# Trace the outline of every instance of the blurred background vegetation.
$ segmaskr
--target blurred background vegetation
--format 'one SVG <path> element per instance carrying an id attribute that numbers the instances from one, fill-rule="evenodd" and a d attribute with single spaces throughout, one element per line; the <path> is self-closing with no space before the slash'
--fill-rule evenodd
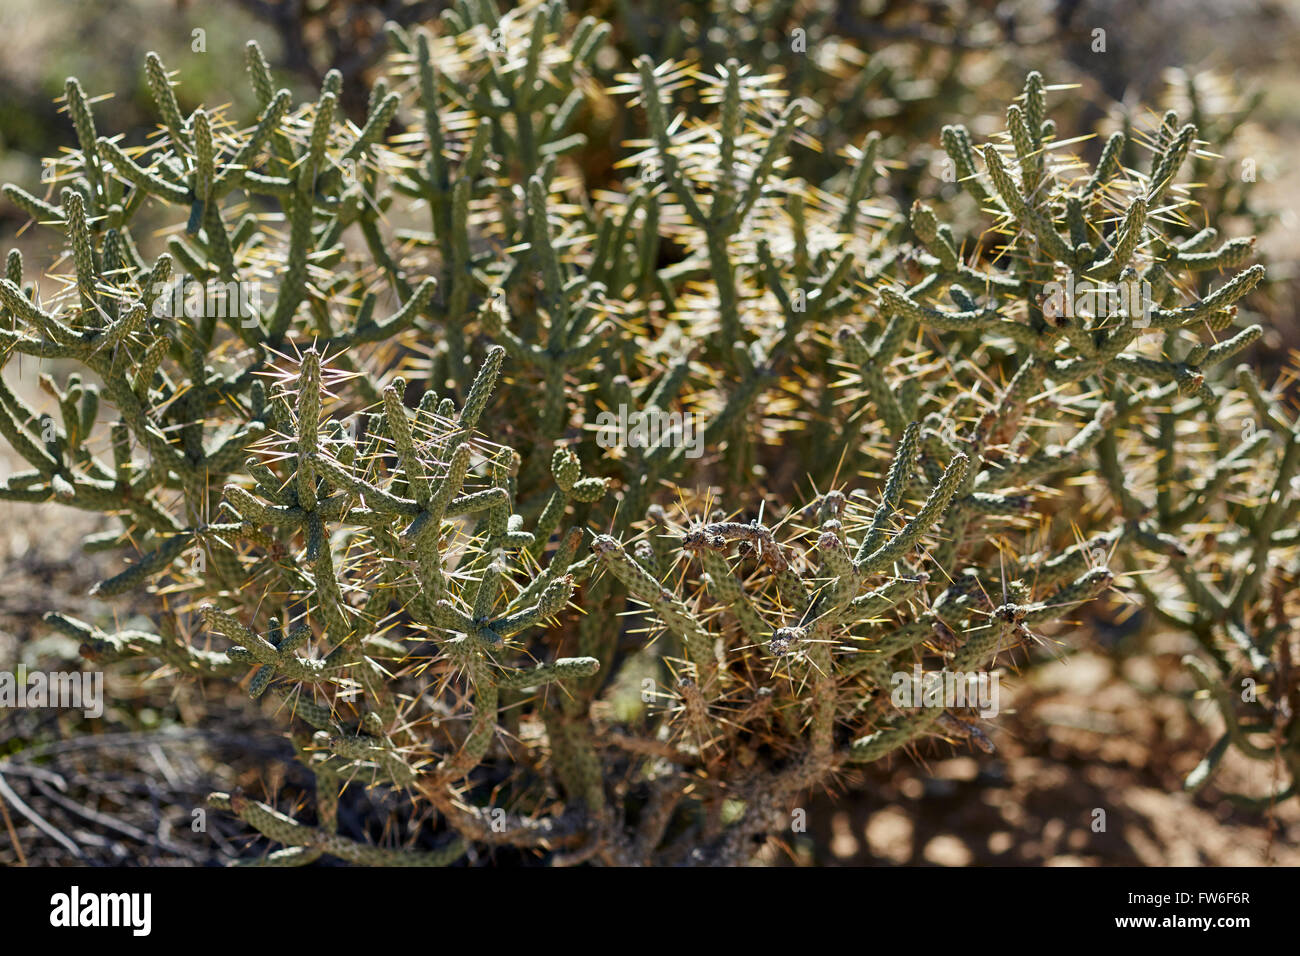
<path id="1" fill-rule="evenodd" d="M 810 108 L 808 131 L 824 150 L 799 152 L 803 175 L 820 182 L 871 129 L 882 132 L 882 201 L 906 211 L 914 198 L 955 192 L 938 174 L 940 129 L 965 122 L 978 141 L 1001 126 L 1001 110 L 1035 68 L 1049 81 L 1061 139 L 1094 129 L 1153 130 L 1168 107 L 1196 124 L 1220 157 L 1199 159 L 1200 200 L 1227 235 L 1259 234 L 1258 259 L 1269 266 L 1269 281 L 1250 301 L 1267 331 L 1251 360 L 1295 395 L 1293 370 L 1300 355 L 1300 214 L 1300 171 L 1293 159 L 1300 144 L 1300 0 L 933 0 L 570 0 L 570 12 L 611 21 L 615 51 L 597 65 L 607 86 L 639 54 L 682 62 L 710 74 L 730 57 L 779 81 Z M 1228 808 L 1208 789 L 1192 798 L 1178 791 L 1214 734 L 1189 716 L 1178 646 L 1147 645 L 1126 655 L 1107 616 L 1018 679 L 994 759 L 949 753 L 866 771 L 810 808 L 810 832 L 772 853 L 772 862 L 1157 864 L 1300 863 L 1300 815 L 1294 806 L 1253 817 Z M 332 67 L 344 73 L 343 107 L 356 122 L 364 115 L 369 83 L 385 54 L 383 23 L 428 23 L 448 4 L 433 0 L 5 0 L 0 9 L 0 178 L 43 196 L 42 161 L 76 145 L 61 103 L 65 77 L 75 74 L 93 99 L 100 132 L 143 143 L 156 124 L 141 63 L 153 49 L 182 80 L 177 92 L 183 111 L 232 102 L 239 117 L 256 111 L 243 73 L 243 45 L 258 39 L 282 84 L 307 97 Z M 298 800 L 289 744 L 277 748 L 264 709 L 235 690 L 221 700 L 195 686 L 159 691 L 140 666 L 108 674 L 110 708 L 101 722 L 53 710 L 0 716 L 0 777 L 81 847 L 80 859 L 43 833 L 20 843 L 0 836 L 0 862 L 212 863 L 262 851 L 212 822 L 209 835 L 192 833 L 190 813 L 209 789 L 238 785 L 283 807 Z M 40 615 L 53 606 L 94 621 L 112 613 L 85 590 L 108 569 L 78 547 L 96 519 L 57 506 L 0 505 L 0 667 L 76 655 L 47 634 Z M 642 135 L 639 118 L 597 98 L 588 108 L 583 170 L 601 176 L 618 141 Z M 417 825 L 409 807 L 354 794 L 343 802 L 342 827 L 376 835 Z M 48 262 L 17 208 L 0 202 L 0 242 Z M 1101 839 L 1078 840 L 1095 806 L 1113 807 L 1114 829 Z M 35 370 L 14 362 L 3 372 L 14 387 L 39 404 Z M 1224 781 L 1248 790 L 1269 790 L 1259 767 L 1241 767 Z M 1104 135 L 1074 147 L 1094 160 Z M 21 768 L 2 759 L 21 750 L 30 758 Z"/>

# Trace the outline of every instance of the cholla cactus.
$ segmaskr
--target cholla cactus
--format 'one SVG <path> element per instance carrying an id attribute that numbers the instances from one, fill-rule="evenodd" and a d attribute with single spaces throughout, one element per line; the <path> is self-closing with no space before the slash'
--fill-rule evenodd
<path id="1" fill-rule="evenodd" d="M 239 792 L 211 799 L 284 847 L 263 862 L 300 865 L 326 854 L 366 864 L 448 864 L 470 843 L 543 848 L 556 861 L 739 863 L 783 825 L 797 796 L 840 772 L 937 738 L 990 749 L 990 726 L 944 679 L 994 677 L 1004 655 L 1115 585 L 1266 682 L 1288 671 L 1284 578 L 1265 575 L 1270 548 L 1288 549 L 1295 432 L 1274 410 L 1261 422 L 1291 443 L 1276 461 L 1258 440 L 1189 449 L 1214 467 L 1176 498 L 1176 454 L 1224 401 L 1216 370 L 1260 335 L 1258 325 L 1235 330 L 1237 305 L 1261 278 L 1248 241 L 1168 234 L 1191 200 L 1177 178 L 1198 134 L 1167 119 L 1147 173 L 1120 166 L 1114 138 L 1090 173 L 1058 150 L 1041 77 L 1032 73 L 1000 139 L 977 151 L 964 128 L 943 130 L 955 177 L 994 221 L 965 240 L 922 202 L 903 216 L 874 194 L 879 138 L 869 135 L 826 184 L 792 176 L 789 154 L 816 144 L 787 93 L 732 60 L 708 76 L 644 59 L 601 84 L 593 71 L 608 27 L 551 1 L 499 14 L 491 4 L 457 5 L 433 31 L 390 29 L 394 53 L 361 129 L 337 119 L 338 76 L 297 107 L 251 44 L 247 66 L 262 111 L 245 126 L 218 110 L 183 111 L 159 59 L 146 63 L 163 133 L 144 150 L 99 135 L 81 86 L 70 80 L 66 98 L 81 148 L 61 164 L 58 205 L 9 186 L 5 194 L 63 237 L 73 270 L 59 294 L 41 302 L 14 253 L 0 287 L 2 354 L 67 359 L 94 374 L 45 380 L 63 421 L 40 417 L 5 389 L 0 430 L 32 469 L 9 477 L 0 495 L 114 514 L 122 527 L 86 544 L 139 555 L 97 592 L 160 591 L 157 635 L 49 616 L 96 660 L 149 655 L 183 676 L 219 676 L 283 698 L 302 761 L 317 774 L 317 823 L 307 825 Z M 1180 611 L 1165 582 L 1137 574 L 1198 543 L 1187 536 L 1252 461 L 1276 482 L 1231 537 L 1246 552 L 1228 597 L 1197 561 L 1171 565 L 1198 611 Z M 338 793 L 352 779 L 404 791 L 435 809 L 452 835 L 421 849 L 370 846 L 338 833 Z M 599 190 L 586 188 L 573 157 L 591 158 L 575 117 L 618 96 L 646 122 Z M 656 443 L 594 443 L 601 413 L 678 417 Z M 173 275 L 225 290 L 193 310 L 169 308 Z M 689 125 L 676 114 L 673 95 L 692 85 L 715 113 Z M 182 223 L 152 259 L 139 248 L 150 215 Z M 1050 524 L 1060 494 L 1081 501 L 1079 536 Z M 1262 754 L 1231 707 L 1228 740 Z M 699 457 L 688 454 L 683 415 L 703 421 Z M 1214 271 L 1227 277 L 1203 296 L 1185 292 Z M 273 302 L 244 301 L 264 281 L 276 285 Z"/>
<path id="2" fill-rule="evenodd" d="M 1172 401 L 1150 433 L 1133 436 L 1134 443 L 1155 452 L 1155 466 L 1124 476 L 1112 467 L 1108 476 L 1130 521 L 1146 527 L 1147 534 L 1131 536 L 1123 548 L 1137 564 L 1144 549 L 1168 554 L 1167 573 L 1158 577 L 1134 576 L 1137 590 L 1165 624 L 1194 636 L 1204 653 L 1183 658 L 1198 692 L 1211 700 L 1224 726 L 1219 740 L 1186 780 L 1188 790 L 1198 790 L 1210 780 L 1230 747 L 1243 756 L 1273 765 L 1274 791 L 1255 795 L 1227 793 L 1233 803 L 1259 810 L 1294 796 L 1300 779 L 1300 725 L 1295 716 L 1300 697 L 1292 621 L 1295 613 L 1297 536 L 1293 526 L 1300 511 L 1300 430 L 1275 396 L 1264 390 L 1249 365 L 1236 368 L 1235 387 Z"/>

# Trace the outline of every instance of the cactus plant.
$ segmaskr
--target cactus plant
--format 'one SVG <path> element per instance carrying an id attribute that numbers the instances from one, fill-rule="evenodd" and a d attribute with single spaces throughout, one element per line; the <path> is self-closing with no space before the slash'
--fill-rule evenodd
<path id="1" fill-rule="evenodd" d="M 609 27 L 551 0 L 500 13 L 492 3 L 456 3 L 432 29 L 389 27 L 393 52 L 361 128 L 338 118 L 339 75 L 329 74 L 315 99 L 296 105 L 250 43 L 247 67 L 261 112 L 240 120 L 217 108 L 185 109 L 161 60 L 145 63 L 161 127 L 143 148 L 98 132 L 87 94 L 71 79 L 65 96 L 79 146 L 58 165 L 57 197 L 4 190 L 69 251 L 57 294 L 42 299 L 15 251 L 0 282 L 0 352 L 77 370 L 41 379 L 61 413 L 43 417 L 4 387 L 0 431 L 31 469 L 7 477 L 0 496 L 111 514 L 120 526 L 85 545 L 135 555 L 97 594 L 154 593 L 157 631 L 110 630 L 51 611 L 49 624 L 77 638 L 92 662 L 147 655 L 180 679 L 217 676 L 281 698 L 299 755 L 317 778 L 314 825 L 237 792 L 210 800 L 284 848 L 257 862 L 298 866 L 327 855 L 362 864 L 435 865 L 456 862 L 470 845 L 541 848 L 552 861 L 740 863 L 783 826 L 800 795 L 854 766 L 890 758 L 935 738 L 989 750 L 991 729 L 968 703 L 932 693 L 946 675 L 984 676 L 1084 603 L 1116 586 L 1201 642 L 1222 671 L 1243 667 L 1262 685 L 1293 780 L 1300 744 L 1278 701 L 1295 698 L 1286 633 L 1293 534 L 1298 432 L 1248 372 L 1226 380 L 1219 371 L 1261 334 L 1236 311 L 1262 276 L 1248 240 L 1182 234 L 1194 196 L 1178 175 L 1199 144 L 1196 128 L 1165 118 L 1145 171 L 1120 165 L 1121 133 L 1090 170 L 1062 149 L 1042 77 L 1031 73 L 1002 133 L 978 150 L 962 126 L 942 130 L 955 179 L 979 207 L 895 209 L 876 189 L 880 139 L 868 135 L 825 183 L 793 176 L 790 154 L 817 146 L 789 95 L 731 59 L 709 75 L 645 57 L 605 75 L 596 64 Z M 352 779 L 408 793 L 436 811 L 447 835 L 420 849 L 370 845 L 337 832 L 338 793 Z M 622 102 L 645 126 L 595 188 L 572 158 L 590 150 L 577 116 Z M 1269 758 L 1263 712 L 1242 719 L 1201 659 L 1190 666 L 1230 723 L 1224 742 Z M 597 420 L 613 409 L 678 419 L 653 443 L 596 444 Z M 1227 402 L 1259 408 L 1260 433 L 1235 446 L 1215 421 Z M 673 103 L 688 89 L 713 112 L 684 124 Z M 1197 526 L 1211 513 L 1233 525 L 1211 549 Z M 703 456 L 688 456 L 681 416 L 701 421 Z M 178 307 L 177 281 L 203 289 L 197 308 Z M 1221 514 L 1224 493 L 1241 494 L 1242 508 Z M 145 223 L 169 224 L 155 250 Z"/>

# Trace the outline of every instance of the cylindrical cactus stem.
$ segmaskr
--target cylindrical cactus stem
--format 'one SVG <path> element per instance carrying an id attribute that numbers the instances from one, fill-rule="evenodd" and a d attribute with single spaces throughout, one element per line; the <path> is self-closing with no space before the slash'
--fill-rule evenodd
<path id="1" fill-rule="evenodd" d="M 931 528 L 947 508 L 960 483 L 964 480 L 969 459 L 965 454 L 957 454 L 951 461 L 920 511 L 891 541 L 882 545 L 865 558 L 857 562 L 858 573 L 863 576 L 879 572 L 903 556 L 915 546 L 922 535 Z"/>

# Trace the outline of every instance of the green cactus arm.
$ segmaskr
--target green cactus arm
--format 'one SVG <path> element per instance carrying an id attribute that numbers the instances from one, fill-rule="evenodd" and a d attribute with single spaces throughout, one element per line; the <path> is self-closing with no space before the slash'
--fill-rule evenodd
<path id="1" fill-rule="evenodd" d="M 922 535 L 934 525 L 948 506 L 960 483 L 964 480 L 969 459 L 965 454 L 957 454 L 951 461 L 920 511 L 888 542 L 882 545 L 870 554 L 854 564 L 860 577 L 879 572 L 903 556 L 915 546 Z"/>
<path id="2" fill-rule="evenodd" d="M 665 588 L 638 565 L 617 540 L 607 535 L 598 535 L 591 544 L 602 565 L 620 581 L 634 597 L 646 604 L 672 632 L 683 640 L 688 656 L 702 676 L 711 673 L 715 664 L 712 638 L 691 612 Z"/>
<path id="3" fill-rule="evenodd" d="M 575 658 L 562 658 L 548 664 L 539 664 L 529 669 L 507 669 L 496 676 L 497 687 L 514 690 L 540 687 L 546 684 L 561 680 L 579 679 L 596 673 L 599 669 L 599 661 L 590 657 L 579 657 Z"/>
<path id="4" fill-rule="evenodd" d="M 358 842 L 320 828 L 305 825 L 261 802 L 250 799 L 237 792 L 230 794 L 216 792 L 208 796 L 208 807 L 231 812 L 270 839 L 288 846 L 318 851 L 358 865 L 375 866 L 437 867 L 451 865 L 465 853 L 465 845 L 460 839 L 454 839 L 446 846 L 436 851 L 422 852 L 386 848 Z M 309 862 L 305 857 L 295 857 L 295 863 Z"/>

